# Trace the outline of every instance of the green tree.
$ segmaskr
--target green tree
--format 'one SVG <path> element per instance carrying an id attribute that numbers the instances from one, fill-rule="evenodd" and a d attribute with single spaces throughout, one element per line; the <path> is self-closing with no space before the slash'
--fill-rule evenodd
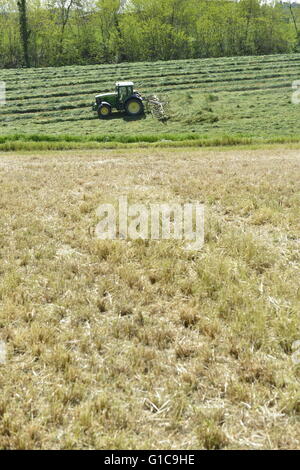
<path id="1" fill-rule="evenodd" d="M 27 0 L 17 0 L 17 5 L 19 13 L 19 18 L 20 34 L 22 43 L 24 58 L 24 60 L 26 67 L 30 67 L 29 46 L 29 40 L 31 32 L 28 26 L 27 9 Z"/>
<path id="2" fill-rule="evenodd" d="M 292 7 L 293 17 L 287 7 L 279 5 L 260 4 L 260 0 L 241 0 L 237 2 L 229 0 L 131 0 L 125 8 L 120 8 L 120 0 L 0 0 L 0 67 L 37 66 L 118 62 L 123 61 L 158 60 L 181 59 L 188 58 L 278 53 L 292 51 L 296 49 L 300 9 Z"/>

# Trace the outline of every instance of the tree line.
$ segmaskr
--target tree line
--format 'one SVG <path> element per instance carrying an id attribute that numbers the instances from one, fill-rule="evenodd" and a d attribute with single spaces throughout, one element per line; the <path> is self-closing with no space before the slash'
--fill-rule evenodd
<path id="1" fill-rule="evenodd" d="M 297 49 L 299 41 L 299 9 L 296 5 L 288 7 L 284 4 L 263 4 L 258 0 L 241 0 L 237 2 L 226 0 L 126 0 L 89 0 L 0 0 L 0 68 L 57 66 L 77 64 L 112 63 L 127 61 L 146 61 L 229 56 L 240 55 L 255 55 L 277 53 L 288 53 Z"/>

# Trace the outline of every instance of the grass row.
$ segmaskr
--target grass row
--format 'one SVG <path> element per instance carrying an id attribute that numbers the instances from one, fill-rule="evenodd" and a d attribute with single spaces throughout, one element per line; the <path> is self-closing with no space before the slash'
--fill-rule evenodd
<path id="1" fill-rule="evenodd" d="M 233 136 L 229 135 L 219 136 L 212 138 L 190 134 L 145 135 L 138 135 L 134 136 L 126 135 L 84 136 L 79 136 L 63 135 L 59 136 L 47 135 L 14 135 L 0 136 L 0 152 L 17 151 L 63 150 L 82 149 L 92 149 L 101 148 L 106 149 L 136 147 L 160 147 L 164 148 L 173 147 L 214 147 L 237 146 L 251 146 L 255 145 L 300 143 L 300 135 L 294 136 L 271 136 L 267 138 L 242 136 Z"/>

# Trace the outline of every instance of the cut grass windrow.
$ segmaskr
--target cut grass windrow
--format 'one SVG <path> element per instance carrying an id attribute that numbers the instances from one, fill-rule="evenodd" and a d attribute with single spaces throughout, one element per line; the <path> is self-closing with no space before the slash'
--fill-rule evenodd
<path id="1" fill-rule="evenodd" d="M 64 136 L 36 135 L 28 136 L 21 135 L 9 136 L 0 136 L 0 152 L 17 151 L 60 150 L 85 149 L 92 149 L 103 148 L 103 149 L 145 147 L 177 148 L 184 147 L 210 147 L 243 146 L 278 144 L 296 144 L 300 142 L 300 135 L 296 136 L 274 136 L 266 138 L 261 138 L 242 136 L 223 136 L 211 138 L 193 135 L 176 134 L 156 136 L 151 135 L 137 136 L 118 136 L 116 135 L 92 137 Z"/>

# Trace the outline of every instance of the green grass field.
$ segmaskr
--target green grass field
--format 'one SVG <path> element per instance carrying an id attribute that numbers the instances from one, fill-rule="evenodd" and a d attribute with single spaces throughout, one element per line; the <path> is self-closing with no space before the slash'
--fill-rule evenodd
<path id="1" fill-rule="evenodd" d="M 285 140 L 298 139 L 300 135 L 299 107 L 291 103 L 292 82 L 300 77 L 300 54 L 267 56 L 227 58 L 93 66 L 80 66 L 23 70 L 2 70 L 1 77 L 7 84 L 7 106 L 0 108 L 1 127 L 0 131 L 2 148 L 7 149 L 2 143 L 16 141 L 16 134 L 26 134 L 28 140 L 34 134 L 33 140 L 45 140 L 44 135 L 59 136 L 64 141 L 63 135 L 76 136 L 77 140 L 123 141 L 135 139 L 141 141 L 216 139 L 223 136 L 271 141 L 281 138 Z M 90 108 L 95 94 L 113 89 L 115 80 L 130 79 L 144 95 L 155 93 L 169 101 L 169 119 L 165 124 L 149 115 L 134 122 L 119 114 L 115 115 L 107 121 L 99 120 Z"/>

